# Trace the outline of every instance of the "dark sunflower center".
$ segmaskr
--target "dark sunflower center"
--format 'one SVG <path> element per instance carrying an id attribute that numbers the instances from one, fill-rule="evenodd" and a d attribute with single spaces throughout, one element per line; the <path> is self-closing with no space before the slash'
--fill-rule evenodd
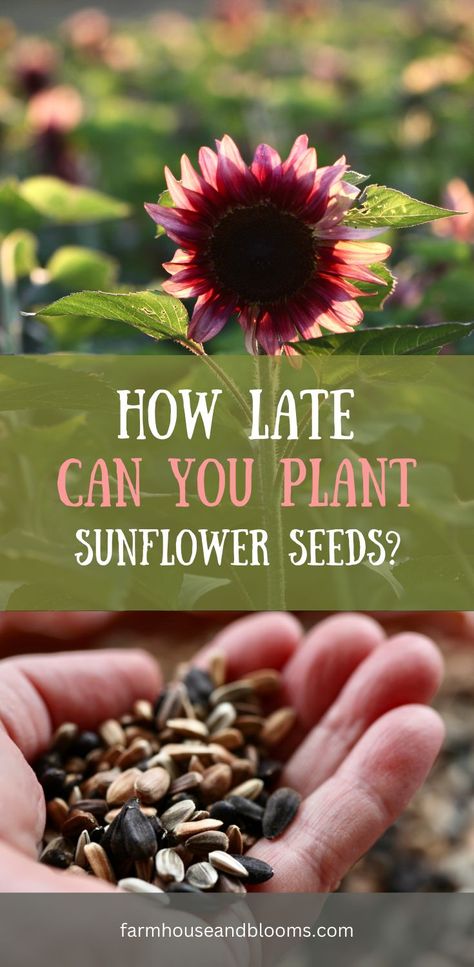
<path id="1" fill-rule="evenodd" d="M 290 298 L 304 286 L 314 270 L 315 251 L 313 238 L 310 228 L 294 216 L 268 204 L 262 204 L 252 207 L 235 209 L 224 216 L 215 229 L 209 252 L 214 272 L 220 285 L 237 296 L 241 302 L 263 304 L 269 304 Z"/>

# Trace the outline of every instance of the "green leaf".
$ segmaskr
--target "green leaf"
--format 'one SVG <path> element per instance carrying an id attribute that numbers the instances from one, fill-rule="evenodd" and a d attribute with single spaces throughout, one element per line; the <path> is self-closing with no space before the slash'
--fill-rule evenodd
<path id="1" fill-rule="evenodd" d="M 378 263 L 370 266 L 370 270 L 379 277 L 380 283 L 366 283 L 357 281 L 357 287 L 365 294 L 356 300 L 364 311 L 378 311 L 383 309 L 386 301 L 396 288 L 397 280 L 383 263 Z"/>
<path id="2" fill-rule="evenodd" d="M 292 348 L 297 350 L 301 355 L 357 355 L 361 354 L 376 355 L 433 355 L 446 344 L 460 340 L 474 331 L 474 322 L 467 323 L 449 323 L 431 326 L 403 326 L 378 329 L 359 330 L 349 334 L 335 334 L 316 339 L 291 344 Z"/>
<path id="3" fill-rule="evenodd" d="M 41 219 L 38 213 L 35 209 L 26 199 L 21 196 L 19 189 L 19 183 L 13 179 L 9 179 L 0 183 L 0 234 L 6 234 L 18 228 L 36 228 L 40 224 Z"/>
<path id="4" fill-rule="evenodd" d="M 125 217 L 129 214 L 129 207 L 124 203 L 94 190 L 69 184 L 55 177 L 49 176 L 34 176 L 20 184 L 19 189 L 22 198 L 38 212 L 45 217 L 59 223 L 81 223 L 94 222 Z"/>
<path id="5" fill-rule="evenodd" d="M 348 183 L 356 186 L 365 182 L 370 178 L 370 175 L 365 175 L 355 171 L 350 170 L 346 172 L 343 180 Z"/>
<path id="6" fill-rule="evenodd" d="M 2 248 L 6 262 L 7 260 L 9 270 L 16 279 L 20 279 L 30 275 L 33 270 L 38 265 L 37 254 L 38 243 L 34 235 L 26 230 L 18 229 L 9 233 L 4 239 L 2 243 Z"/>
<path id="7" fill-rule="evenodd" d="M 134 327 L 155 340 L 171 339 L 190 345 L 187 335 L 188 314 L 183 304 L 171 296 L 151 291 L 125 293 L 93 292 L 82 291 L 65 297 L 39 310 L 37 314 L 41 316 L 64 316 L 69 315 L 89 317 L 123 322 Z"/>
<path id="8" fill-rule="evenodd" d="M 173 200 L 169 191 L 165 189 L 160 195 L 158 199 L 158 204 L 162 206 L 171 208 L 175 207 Z M 162 236 L 167 233 L 162 225 L 156 224 L 156 230 L 155 237 L 157 238 Z"/>
<path id="9" fill-rule="evenodd" d="M 414 226 L 456 214 L 455 212 L 425 203 L 412 198 L 402 192 L 384 186 L 370 185 L 363 193 L 359 203 L 350 210 L 346 216 L 344 224 L 353 227 L 367 228 L 374 227 L 391 227 L 400 228 Z"/>
<path id="10" fill-rule="evenodd" d="M 113 286 L 117 280 L 118 272 L 118 266 L 116 260 L 105 254 L 88 248 L 77 246 L 64 246 L 56 251 L 47 264 L 46 268 L 50 280 L 68 291 L 83 289 L 106 289 Z"/>

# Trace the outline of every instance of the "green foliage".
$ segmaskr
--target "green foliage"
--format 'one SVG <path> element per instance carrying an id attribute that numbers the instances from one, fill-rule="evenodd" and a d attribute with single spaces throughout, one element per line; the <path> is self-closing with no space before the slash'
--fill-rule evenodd
<path id="1" fill-rule="evenodd" d="M 118 266 L 116 260 L 105 254 L 88 248 L 77 246 L 65 246 L 56 250 L 46 266 L 46 270 L 50 280 L 66 291 L 85 289 L 106 289 L 111 287 L 117 282 L 118 274 Z"/>
<path id="2" fill-rule="evenodd" d="M 357 282 L 357 287 L 366 294 L 357 300 L 365 312 L 370 311 L 377 311 L 383 309 L 385 303 L 389 297 L 395 290 L 397 281 L 385 264 L 379 263 L 371 266 L 371 271 L 380 278 L 380 284 L 371 283 Z"/>
<path id="3" fill-rule="evenodd" d="M 188 314 L 183 304 L 178 300 L 170 296 L 156 292 L 149 291 L 126 293 L 94 292 L 83 291 L 62 298 L 40 310 L 40 315 L 49 316 L 80 316 L 111 320 L 125 323 L 134 327 L 146 335 L 156 340 L 169 339 L 183 343 L 187 342 L 187 332 Z"/>
<path id="4" fill-rule="evenodd" d="M 454 215 L 454 212 L 415 199 L 399 191 L 384 186 L 370 185 L 363 193 L 358 203 L 348 213 L 345 220 L 346 225 L 359 228 L 384 227 L 402 228 L 411 227 Z"/>
<path id="5" fill-rule="evenodd" d="M 63 224 L 76 223 L 98 222 L 125 217 L 129 214 L 129 207 L 124 203 L 94 190 L 69 184 L 57 178 L 49 176 L 37 176 L 28 179 L 21 184 L 20 189 L 21 197 L 37 211 L 46 218 Z"/>
<path id="6" fill-rule="evenodd" d="M 164 190 L 160 195 L 158 199 L 158 204 L 164 207 L 175 207 L 171 196 L 168 190 Z M 156 228 L 155 237 L 159 238 L 166 233 L 164 227 L 157 223 Z"/>
<path id="7" fill-rule="evenodd" d="M 470 323 L 452 323 L 422 327 L 409 326 L 378 329 L 358 330 L 348 334 L 336 334 L 317 339 L 291 344 L 300 354 L 321 356 L 334 355 L 412 355 L 417 354 L 424 355 L 435 354 L 447 343 L 458 341 L 474 331 L 474 322 Z"/>

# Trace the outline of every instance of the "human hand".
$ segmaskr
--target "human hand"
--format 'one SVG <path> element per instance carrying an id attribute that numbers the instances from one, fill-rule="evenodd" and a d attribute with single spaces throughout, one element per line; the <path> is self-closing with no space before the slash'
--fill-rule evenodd
<path id="1" fill-rule="evenodd" d="M 239 620 L 225 630 L 195 658 L 202 668 L 216 649 L 226 655 L 230 680 L 258 668 L 272 666 L 282 671 L 284 700 L 297 709 L 298 721 L 281 782 L 299 790 L 304 799 L 294 822 L 278 841 L 259 841 L 250 852 L 274 866 L 276 876 L 258 889 L 289 892 L 327 892 L 333 890 L 351 866 L 393 822 L 425 778 L 441 745 L 444 730 L 438 715 L 423 705 L 431 699 L 441 678 L 441 657 L 432 643 L 420 635 L 405 633 L 386 640 L 382 629 L 368 616 L 333 615 L 303 637 L 297 621 L 288 615 L 260 614 Z M 0 713 L 4 729 L 0 736 L 0 787 L 3 805 L 0 817 L 0 890 L 38 892 L 102 892 L 114 889 L 100 880 L 55 871 L 36 862 L 37 848 L 44 826 L 43 793 L 28 763 L 45 748 L 56 726 L 66 720 L 77 721 L 82 728 L 94 727 L 103 719 L 125 713 L 137 697 L 154 698 L 160 686 L 160 674 L 152 658 L 141 651 L 112 651 L 16 658 L 0 663 Z"/>

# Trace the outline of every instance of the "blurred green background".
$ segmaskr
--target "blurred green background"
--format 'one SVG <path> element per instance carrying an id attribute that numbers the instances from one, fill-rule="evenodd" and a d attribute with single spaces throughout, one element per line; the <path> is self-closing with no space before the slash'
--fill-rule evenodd
<path id="1" fill-rule="evenodd" d="M 164 186 L 163 166 L 168 163 L 176 173 L 182 151 L 195 160 L 198 148 L 226 132 L 235 137 L 247 159 L 259 141 L 268 141 L 284 153 L 298 134 L 307 131 L 323 165 L 345 153 L 353 169 L 372 175 L 370 180 L 404 190 L 418 198 L 469 212 L 464 216 L 386 238 L 395 245 L 390 265 L 400 281 L 383 314 L 371 313 L 364 325 L 468 321 L 473 318 L 474 278 L 472 274 L 474 158 L 472 123 L 474 103 L 474 8 L 471 0 L 416 0 L 393 4 L 372 0 L 274 0 L 211 0 L 165 3 L 136 0 L 132 18 L 125 0 L 111 0 L 101 9 L 85 9 L 70 0 L 33 5 L 25 0 L 6 0 L 0 21 L 0 172 L 0 229 L 2 244 L 3 315 L 14 335 L 4 350 L 39 352 L 60 350 L 169 352 L 124 326 L 93 320 L 56 318 L 20 321 L 19 309 L 34 309 L 68 292 L 83 288 L 128 289 L 155 287 L 164 276 L 160 265 L 174 249 L 165 239 L 154 240 L 154 226 L 143 211 L 143 201 L 155 201 Z M 41 200 L 39 221 L 26 209 L 12 178 L 23 180 L 39 175 L 54 175 L 71 184 L 97 189 L 130 206 L 126 217 L 68 218 L 60 201 L 53 210 Z M 211 351 L 239 351 L 243 344 L 236 324 L 211 344 Z M 16 237 L 4 244 L 9 233 L 27 228 L 33 235 Z M 473 352 L 473 338 L 464 340 L 457 351 Z"/>

